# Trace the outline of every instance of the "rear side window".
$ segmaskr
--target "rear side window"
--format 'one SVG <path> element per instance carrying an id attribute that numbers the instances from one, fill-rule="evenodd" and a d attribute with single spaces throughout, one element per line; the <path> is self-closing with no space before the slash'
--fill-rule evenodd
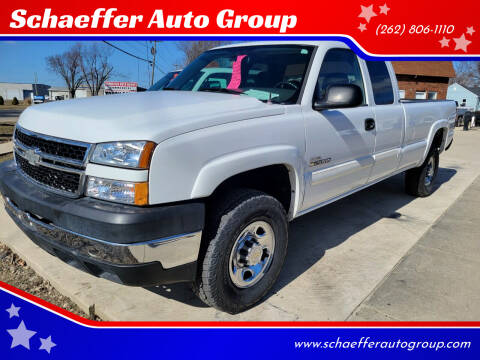
<path id="1" fill-rule="evenodd" d="M 378 105 L 391 104 L 394 102 L 394 96 L 393 89 L 389 73 L 385 62 L 381 61 L 366 61 L 372 85 L 375 103 Z"/>

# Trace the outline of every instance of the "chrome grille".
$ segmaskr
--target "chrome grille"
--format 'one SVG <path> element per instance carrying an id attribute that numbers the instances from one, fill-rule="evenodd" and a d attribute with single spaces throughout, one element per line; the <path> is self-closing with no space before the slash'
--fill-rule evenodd
<path id="1" fill-rule="evenodd" d="M 40 183 L 49 187 L 74 194 L 76 193 L 79 187 L 80 178 L 80 174 L 65 172 L 39 165 L 33 165 L 21 156 L 17 155 L 16 159 L 17 165 L 27 176 Z"/>
<path id="2" fill-rule="evenodd" d="M 86 161 L 91 148 L 91 144 L 62 139 L 34 133 L 17 126 L 14 138 L 14 150 L 17 167 L 20 172 L 29 179 L 51 191 L 74 197 L 80 196 L 83 192 Z"/>
<path id="3" fill-rule="evenodd" d="M 27 133 L 25 130 L 15 129 L 15 138 L 21 143 L 27 147 L 37 149 L 46 154 L 78 161 L 83 162 L 88 149 L 86 146 L 81 146 L 70 143 L 66 143 L 44 138 L 32 133 Z"/>

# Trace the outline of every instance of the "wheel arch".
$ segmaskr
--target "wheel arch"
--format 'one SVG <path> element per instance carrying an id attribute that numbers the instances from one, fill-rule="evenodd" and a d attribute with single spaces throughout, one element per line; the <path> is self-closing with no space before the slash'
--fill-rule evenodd
<path id="1" fill-rule="evenodd" d="M 288 176 L 289 196 L 287 207 L 285 199 L 279 199 L 286 208 L 289 218 L 293 218 L 299 207 L 299 203 L 303 196 L 303 186 L 300 175 L 301 161 L 297 149 L 292 146 L 268 146 L 224 155 L 214 159 L 203 166 L 195 180 L 190 197 L 195 198 L 207 198 L 229 186 L 241 186 L 243 181 L 244 186 L 249 186 L 254 189 L 263 191 L 277 198 L 275 191 L 269 191 L 261 183 L 271 184 L 281 180 L 283 187 L 284 178 Z M 253 181 L 256 176 L 261 178 Z M 263 177 L 270 177 L 264 180 Z"/>
<path id="2" fill-rule="evenodd" d="M 440 120 L 435 123 L 431 128 L 427 140 L 427 146 L 424 153 L 423 157 L 422 162 L 426 159 L 432 148 L 432 146 L 436 146 L 439 150 L 439 153 L 443 152 L 445 148 L 448 131 L 448 120 Z"/>

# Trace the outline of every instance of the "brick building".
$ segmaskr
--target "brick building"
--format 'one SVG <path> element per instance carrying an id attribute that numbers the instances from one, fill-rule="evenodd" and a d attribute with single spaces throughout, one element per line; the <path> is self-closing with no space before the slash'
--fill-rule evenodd
<path id="1" fill-rule="evenodd" d="M 449 83 L 449 79 L 455 77 L 455 72 L 451 61 L 395 61 L 392 62 L 397 78 L 401 97 L 407 99 L 446 99 L 447 92 Z"/>

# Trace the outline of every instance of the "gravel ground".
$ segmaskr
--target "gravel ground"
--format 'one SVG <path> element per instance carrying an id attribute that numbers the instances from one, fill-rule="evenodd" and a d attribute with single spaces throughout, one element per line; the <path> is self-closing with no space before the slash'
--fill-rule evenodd
<path id="1" fill-rule="evenodd" d="M 7 283 L 13 286 L 36 296 L 71 312 L 86 318 L 97 320 L 101 320 L 94 313 L 93 308 L 90 316 L 86 314 L 74 303 L 68 298 L 59 293 L 50 283 L 38 275 L 29 267 L 27 263 L 16 254 L 12 252 L 10 248 L 0 243 L 0 281 Z"/>

